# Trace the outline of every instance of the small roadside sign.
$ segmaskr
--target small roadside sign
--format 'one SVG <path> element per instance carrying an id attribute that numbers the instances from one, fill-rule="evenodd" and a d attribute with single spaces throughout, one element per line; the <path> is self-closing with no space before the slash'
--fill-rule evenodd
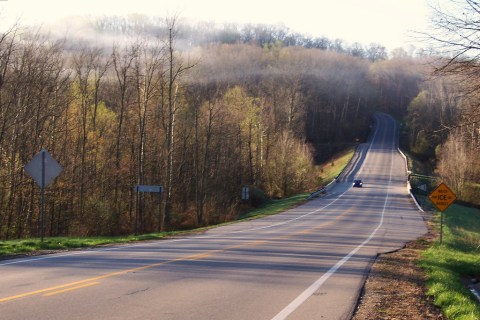
<path id="1" fill-rule="evenodd" d="M 135 190 L 136 192 L 155 193 L 159 193 L 163 192 L 163 186 L 147 185 L 137 185 L 135 186 Z"/>
<path id="2" fill-rule="evenodd" d="M 249 187 L 242 187 L 242 200 L 244 201 L 248 201 L 250 197 L 250 192 Z"/>
<path id="3" fill-rule="evenodd" d="M 157 231 L 160 232 L 163 228 L 163 222 L 161 209 L 162 201 L 161 202 L 163 190 L 164 192 L 163 186 L 157 185 L 135 185 L 134 190 L 136 194 L 135 203 L 135 235 L 139 234 L 138 233 L 139 225 L 142 226 L 142 197 L 139 196 L 140 193 L 158 193 L 158 222 Z"/>
<path id="4" fill-rule="evenodd" d="M 429 194 L 430 200 L 441 213 L 440 222 L 440 244 L 442 243 L 443 233 L 443 213 L 449 206 L 455 202 L 456 196 L 454 192 L 450 190 L 450 188 L 446 184 L 442 183 Z"/>
<path id="5" fill-rule="evenodd" d="M 45 231 L 45 188 L 61 173 L 63 169 L 61 165 L 43 148 L 31 161 L 24 166 L 24 170 L 29 174 L 41 189 L 41 207 L 40 218 L 41 240 L 43 242 Z"/>
<path id="6" fill-rule="evenodd" d="M 419 186 L 418 189 L 419 189 L 425 192 L 427 191 L 427 185 L 425 184 L 423 184 Z"/>
<path id="7" fill-rule="evenodd" d="M 456 196 L 454 192 L 450 190 L 446 184 L 442 183 L 439 186 L 430 193 L 429 198 L 438 210 L 442 212 L 446 210 L 449 206 L 455 202 L 456 198 Z"/>
<path id="8" fill-rule="evenodd" d="M 61 165 L 44 149 L 42 149 L 24 168 L 27 173 L 32 177 L 39 187 L 43 188 L 47 186 L 61 173 L 63 169 Z"/>

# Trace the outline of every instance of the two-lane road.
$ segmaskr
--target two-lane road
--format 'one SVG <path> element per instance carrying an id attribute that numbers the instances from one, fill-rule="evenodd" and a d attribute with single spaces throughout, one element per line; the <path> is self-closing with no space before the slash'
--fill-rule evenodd
<path id="1" fill-rule="evenodd" d="M 346 181 L 337 184 L 329 195 L 280 214 L 261 219 L 238 223 L 214 229 L 198 236 L 28 258 L 0 261 L 0 319 L 226 319 L 349 319 L 366 275 L 374 258 L 378 253 L 397 249 L 407 241 L 422 235 L 426 230 L 422 219 L 414 209 L 406 192 L 405 162 L 397 151 L 398 129 L 396 122 L 387 115 L 377 113 L 375 130 L 369 145 L 363 149 L 365 153 Z M 364 188 L 350 188 L 353 175 L 364 180 Z"/>

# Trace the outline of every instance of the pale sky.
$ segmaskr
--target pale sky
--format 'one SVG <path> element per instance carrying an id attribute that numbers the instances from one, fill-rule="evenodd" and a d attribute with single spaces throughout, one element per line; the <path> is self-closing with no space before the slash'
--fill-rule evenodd
<path id="1" fill-rule="evenodd" d="M 401 46 L 406 47 L 414 40 L 410 34 L 412 30 L 419 31 L 425 30 L 428 24 L 429 9 L 426 0 L 286 0 L 234 0 L 119 0 L 115 1 L 95 0 L 0 0 L 0 28 L 11 27 L 16 20 L 20 21 L 20 26 L 35 23 L 50 23 L 65 17 L 75 15 L 126 15 L 132 13 L 138 13 L 163 17 L 176 14 L 181 18 L 204 21 L 247 23 L 282 24 L 294 31 L 314 37 L 325 36 L 331 39 L 340 38 L 350 43 L 359 42 L 363 44 L 378 43 L 384 45 L 390 50 Z"/>

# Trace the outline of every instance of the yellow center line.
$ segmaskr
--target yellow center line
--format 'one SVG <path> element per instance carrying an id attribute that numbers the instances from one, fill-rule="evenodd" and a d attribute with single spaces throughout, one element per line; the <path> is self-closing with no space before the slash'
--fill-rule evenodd
<path id="1" fill-rule="evenodd" d="M 217 253 L 225 252 L 234 249 L 244 247 L 251 247 L 266 243 L 269 241 L 261 240 L 257 240 L 255 241 L 229 246 L 223 249 L 213 250 L 208 252 L 191 255 L 184 258 L 180 258 L 179 260 L 198 260 L 206 258 L 211 256 Z"/>
<path id="2" fill-rule="evenodd" d="M 103 275 L 86 279 L 65 284 L 38 290 L 3 298 L 0 298 L 0 303 L 9 301 L 21 298 L 35 295 L 66 288 L 73 286 L 81 285 L 87 283 L 116 276 L 124 275 L 124 274 L 128 273 L 142 270 L 178 261 L 185 260 L 184 258 L 180 258 L 174 260 L 148 265 L 130 269 L 124 270 Z"/>
<path id="3" fill-rule="evenodd" d="M 123 270 L 81 280 L 65 284 L 34 291 L 24 293 L 3 298 L 0 298 L 0 303 L 14 300 L 26 297 L 42 294 L 46 297 L 61 293 L 75 290 L 99 284 L 98 280 L 100 280 L 148 269 L 168 264 L 182 261 L 203 259 L 211 256 L 215 254 L 243 247 L 249 247 L 256 246 L 277 240 L 290 238 L 296 235 L 307 234 L 325 227 L 341 219 L 354 209 L 350 208 L 331 221 L 325 222 L 314 228 L 304 230 L 284 236 L 268 240 L 257 240 L 246 243 L 229 246 L 223 249 L 214 250 L 207 252 L 194 254 L 170 260 L 129 269 Z"/>
<path id="4" fill-rule="evenodd" d="M 356 208 L 349 208 L 349 209 L 344 211 L 344 212 L 333 219 L 333 220 L 322 223 L 313 228 L 303 230 L 275 239 L 271 240 L 288 239 L 297 235 L 308 234 L 313 233 L 311 232 L 317 231 L 325 227 L 334 223 L 339 220 L 343 219 L 346 215 L 353 211 Z"/>
<path id="5" fill-rule="evenodd" d="M 44 296 L 46 297 L 51 296 L 62 293 L 79 289 L 89 287 L 95 285 L 100 284 L 100 282 L 90 282 L 92 283 L 88 283 L 81 285 L 61 290 L 48 293 L 43 295 Z"/>

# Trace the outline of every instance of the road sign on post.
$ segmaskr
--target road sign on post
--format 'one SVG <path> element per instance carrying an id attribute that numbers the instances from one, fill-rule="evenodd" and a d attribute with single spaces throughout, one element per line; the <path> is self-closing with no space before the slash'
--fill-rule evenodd
<path id="1" fill-rule="evenodd" d="M 244 201 L 248 201 L 250 198 L 250 190 L 248 186 L 244 187 L 242 187 L 242 200 Z"/>
<path id="2" fill-rule="evenodd" d="M 43 148 L 24 168 L 27 173 L 33 178 L 39 187 L 43 188 L 50 184 L 61 172 L 63 169 L 59 163 Z"/>
<path id="3" fill-rule="evenodd" d="M 159 186 L 143 185 L 136 185 L 135 188 L 137 192 L 152 193 L 159 193 L 163 192 L 163 186 Z"/>
<path id="4" fill-rule="evenodd" d="M 430 193 L 429 198 L 438 210 L 443 212 L 444 211 L 452 204 L 456 201 L 456 196 L 454 192 L 450 190 L 446 184 L 442 183 L 439 186 Z"/>
<path id="5" fill-rule="evenodd" d="M 425 184 L 423 184 L 418 187 L 417 188 L 425 192 L 427 191 L 427 185 Z"/>
<path id="6" fill-rule="evenodd" d="M 41 237 L 41 241 L 43 241 L 44 237 L 45 196 L 45 188 L 60 174 L 63 169 L 59 163 L 43 148 L 24 168 L 26 172 L 30 175 L 41 189 L 41 212 L 40 217 Z"/>
<path id="7" fill-rule="evenodd" d="M 139 234 L 138 233 L 138 222 L 142 223 L 141 218 L 136 210 L 139 209 L 141 215 L 142 202 L 139 198 L 139 193 L 158 193 L 158 224 L 157 231 L 160 232 L 163 228 L 163 220 L 161 216 L 161 201 L 163 190 L 163 186 L 149 185 L 136 185 L 134 188 L 136 195 L 135 202 L 136 200 L 135 211 L 135 235 Z"/>
<path id="8" fill-rule="evenodd" d="M 442 183 L 430 193 L 429 198 L 435 206 L 441 213 L 441 218 L 440 239 L 440 243 L 442 243 L 443 233 L 443 213 L 449 206 L 455 202 L 456 196 L 454 192 L 450 190 L 450 188 L 446 184 Z"/>

